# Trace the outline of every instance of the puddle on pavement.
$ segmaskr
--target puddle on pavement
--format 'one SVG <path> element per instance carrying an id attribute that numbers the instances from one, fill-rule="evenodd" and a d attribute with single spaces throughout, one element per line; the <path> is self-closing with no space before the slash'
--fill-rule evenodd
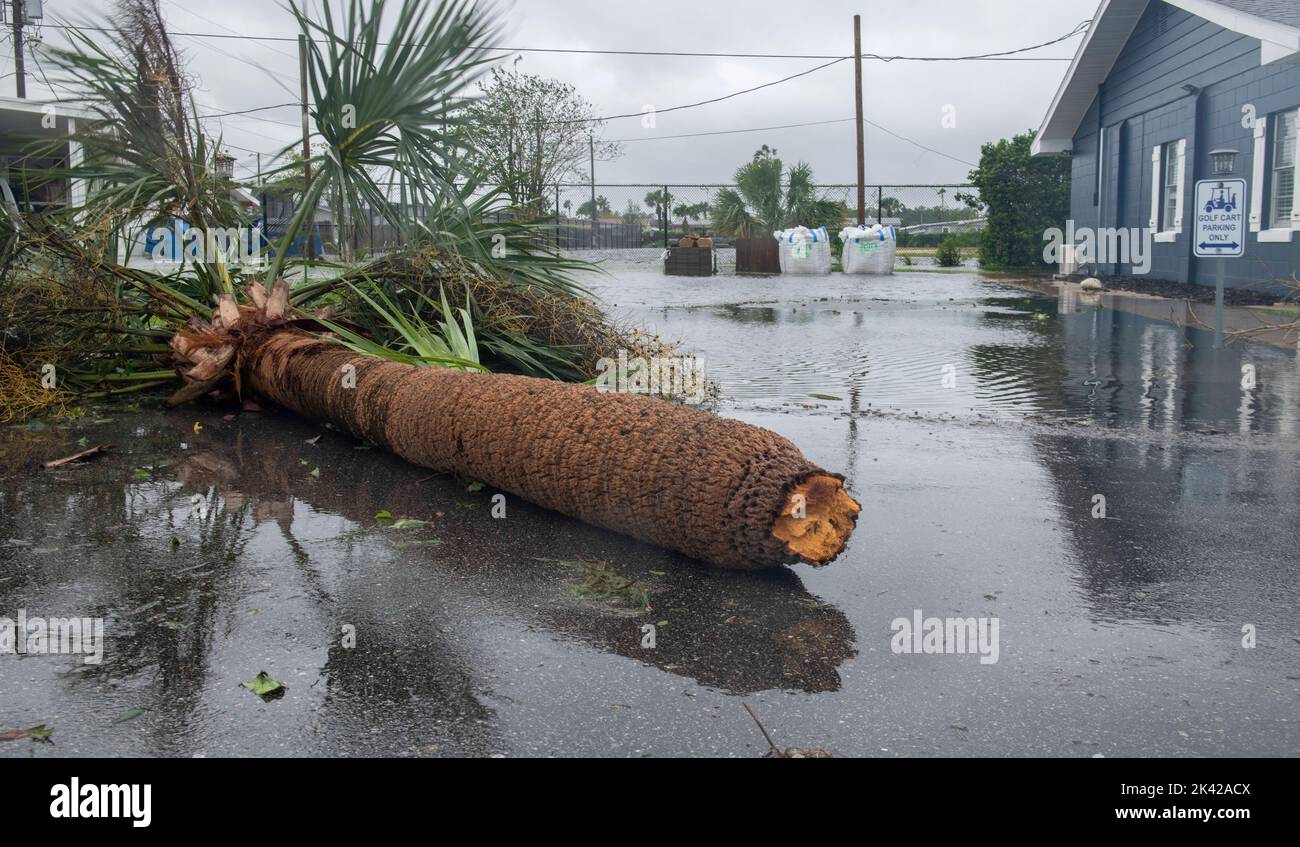
<path id="1" fill-rule="evenodd" d="M 108 643 L 100 666 L 69 656 L 0 656 L 0 730 L 47 723 L 55 744 L 0 744 L 0 755 L 214 755 L 761 754 L 767 747 L 736 700 L 745 695 L 780 741 L 858 755 L 1300 753 L 1293 609 L 1300 600 L 1293 550 L 1300 514 L 1295 354 L 1253 345 L 1213 351 L 1205 334 L 1109 309 L 1057 312 L 1056 301 L 967 275 L 900 274 L 890 279 L 682 280 L 630 269 L 591 284 L 621 317 L 644 322 L 702 352 L 723 393 L 721 411 L 782 432 L 819 464 L 844 472 L 865 509 L 850 548 L 831 567 L 754 575 L 721 572 L 509 499 L 507 520 L 491 518 L 490 495 L 361 445 L 309 422 L 279 414 L 227 416 L 224 408 L 128 412 L 0 430 L 0 612 L 104 617 Z M 890 621 L 913 612 L 1001 616 L 1003 641 L 999 664 L 890 654 Z M 593 563 L 606 563 L 650 602 L 592 599 L 575 590 Z M 38 462 L 76 451 L 80 439 L 119 447 L 86 465 L 41 471 Z M 269 704 L 239 686 L 265 669 L 289 690 Z M 1240 650 L 1242 622 L 1259 627 L 1261 650 Z M 399 529 L 375 519 L 380 511 L 426 523 Z M 1107 492 L 1109 518 L 1092 517 L 1094 493 Z M 1256 366 L 1256 388 L 1240 388 L 1242 363 Z M 943 365 L 955 365 L 955 388 L 942 388 Z"/>
<path id="2" fill-rule="evenodd" d="M 960 416 L 1027 417 L 1153 429 L 1283 433 L 1300 433 L 1300 366 L 1294 351 L 1238 342 L 1216 351 L 1209 332 L 1077 300 L 1068 304 L 970 274 L 899 274 L 886 278 L 755 278 L 723 277 L 687 281 L 636 268 L 594 281 L 593 289 L 625 319 L 649 324 L 665 337 L 682 339 L 705 356 L 709 376 L 720 383 L 724 403 L 737 405 L 816 404 L 837 411 L 886 410 Z M 1248 365 L 1254 385 L 1242 386 Z"/>

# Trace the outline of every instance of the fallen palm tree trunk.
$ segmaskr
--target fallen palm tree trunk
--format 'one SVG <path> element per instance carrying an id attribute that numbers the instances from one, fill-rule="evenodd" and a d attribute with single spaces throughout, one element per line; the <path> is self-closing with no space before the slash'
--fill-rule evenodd
<path id="1" fill-rule="evenodd" d="M 214 388 L 215 373 L 233 361 L 237 386 L 307 417 L 330 422 L 421 466 L 474 478 L 547 508 L 728 568 L 760 569 L 798 560 L 821 566 L 840 554 L 855 524 L 859 506 L 843 489 L 842 478 L 810 463 L 791 442 L 767 430 L 686 407 L 643 397 L 599 392 L 595 388 L 528 377 L 424 368 L 356 354 L 297 328 L 283 326 L 284 283 L 268 296 L 258 285 L 249 294 L 257 309 L 224 301 L 213 322 L 179 334 L 172 345 L 193 365 L 185 375 L 194 382 L 174 399 L 181 401 Z"/>

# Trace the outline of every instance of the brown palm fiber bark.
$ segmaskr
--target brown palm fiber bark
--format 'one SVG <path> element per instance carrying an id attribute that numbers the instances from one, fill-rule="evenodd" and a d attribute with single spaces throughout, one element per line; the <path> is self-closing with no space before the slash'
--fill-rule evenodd
<path id="1" fill-rule="evenodd" d="M 518 376 L 415 367 L 355 353 L 301 329 L 313 321 L 293 318 L 288 307 L 289 285 L 281 278 L 268 290 L 257 282 L 247 287 L 248 304 L 239 305 L 231 294 L 221 294 L 210 321 L 195 318 L 170 341 L 187 384 L 166 402 L 172 406 L 233 387 L 236 394 L 251 392 L 314 420 L 328 421 L 424 467 L 471 477 L 555 511 L 728 568 L 759 569 L 799 560 L 822 566 L 840 554 L 854 528 L 860 507 L 843 489 L 842 478 L 812 465 L 788 440 L 763 429 L 657 399 L 600 392 L 593 387 Z"/>
<path id="2" fill-rule="evenodd" d="M 358 354 L 296 329 L 270 329 L 247 336 L 239 350 L 241 387 L 308 418 L 330 422 L 421 466 L 471 477 L 542 506 L 731 569 L 761 569 L 799 560 L 823 565 L 842 551 L 859 509 L 843 491 L 840 477 L 812 465 L 789 440 L 764 429 L 657 399 L 598 391 L 592 387 L 512 375 L 472 373 L 400 364 Z M 808 518 L 792 513 L 792 493 L 803 492 Z M 343 379 L 347 365 L 355 369 L 355 387 Z"/>

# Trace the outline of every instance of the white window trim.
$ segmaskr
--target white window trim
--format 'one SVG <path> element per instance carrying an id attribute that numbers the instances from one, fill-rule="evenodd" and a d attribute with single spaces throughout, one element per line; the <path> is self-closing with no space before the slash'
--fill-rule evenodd
<path id="1" fill-rule="evenodd" d="M 1251 232 L 1261 233 L 1264 213 L 1263 205 L 1266 164 L 1265 158 L 1268 118 L 1261 116 L 1255 119 L 1253 133 L 1252 183 L 1248 227 Z"/>
<path id="2" fill-rule="evenodd" d="M 1291 243 L 1295 231 L 1300 229 L 1300 206 L 1296 206 L 1300 198 L 1300 189 L 1293 180 L 1293 203 L 1289 226 L 1274 227 L 1267 229 L 1261 228 L 1266 212 L 1263 205 L 1266 191 L 1266 182 L 1271 175 L 1272 170 L 1267 159 L 1268 117 L 1256 117 L 1253 135 L 1253 150 L 1251 187 L 1252 193 L 1249 218 L 1249 230 L 1257 234 L 1257 243 Z"/>
<path id="3" fill-rule="evenodd" d="M 1160 218 L 1163 206 L 1164 188 L 1164 163 L 1162 155 L 1163 144 L 1158 144 L 1152 147 L 1152 162 L 1153 166 L 1150 228 L 1153 233 L 1153 241 L 1160 243 L 1174 243 L 1182 232 L 1186 165 L 1186 139 L 1178 139 L 1176 150 L 1179 157 L 1178 170 L 1175 198 L 1176 204 L 1175 216 L 1172 227 L 1164 230 L 1160 230 Z"/>

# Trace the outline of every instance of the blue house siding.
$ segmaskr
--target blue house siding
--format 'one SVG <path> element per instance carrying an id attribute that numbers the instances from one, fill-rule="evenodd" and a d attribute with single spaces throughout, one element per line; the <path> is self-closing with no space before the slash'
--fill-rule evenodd
<path id="1" fill-rule="evenodd" d="M 1300 231 L 1291 242 L 1262 243 L 1248 231 L 1244 258 L 1196 260 L 1192 254 L 1194 182 L 1211 176 L 1210 150 L 1225 146 L 1239 151 L 1234 177 L 1247 179 L 1249 194 L 1257 189 L 1252 183 L 1254 145 L 1253 130 L 1242 126 L 1242 106 L 1253 103 L 1259 117 L 1300 106 L 1300 64 L 1283 62 L 1260 67 L 1260 43 L 1162 2 L 1150 3 L 1073 138 L 1071 211 L 1077 226 L 1144 228 L 1149 226 L 1153 176 L 1152 147 L 1186 138 L 1183 229 L 1174 242 L 1153 244 L 1150 277 L 1213 285 L 1221 272 L 1227 285 L 1237 287 L 1263 287 L 1291 277 L 1300 267 Z M 1101 183 L 1097 180 L 1099 131 L 1105 138 Z M 1132 268 L 1124 265 L 1101 266 L 1102 273 L 1129 274 Z M 1186 92 L 1184 85 L 1196 86 L 1198 93 Z"/>

